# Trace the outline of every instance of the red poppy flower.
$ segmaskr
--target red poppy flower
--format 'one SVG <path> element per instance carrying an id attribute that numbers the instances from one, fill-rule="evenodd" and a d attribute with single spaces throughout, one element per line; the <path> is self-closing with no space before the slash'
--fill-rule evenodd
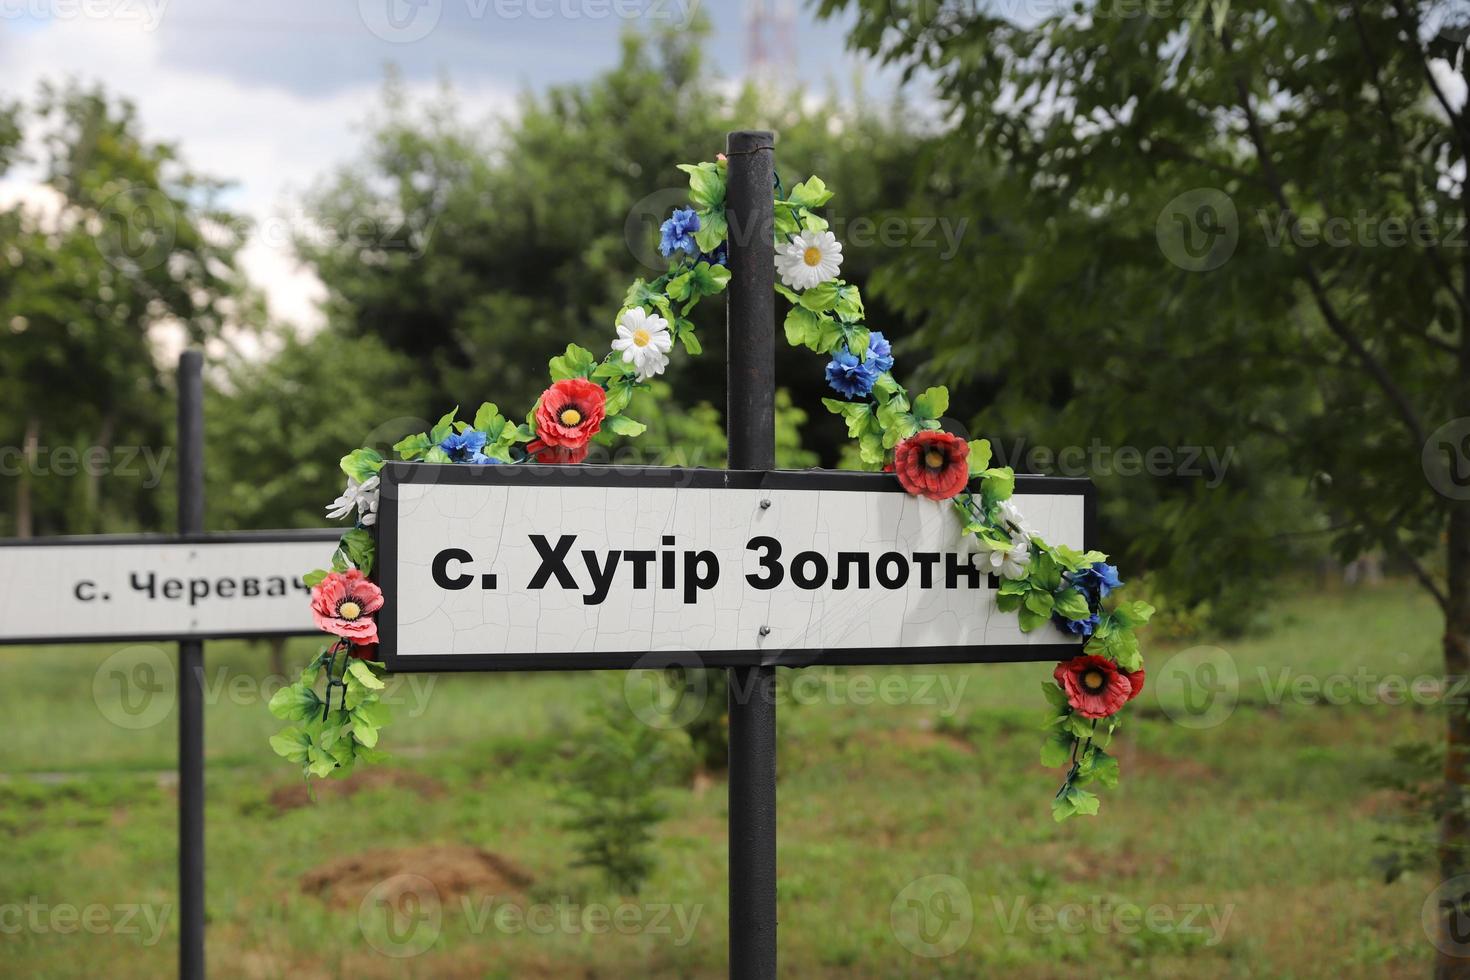
<path id="1" fill-rule="evenodd" d="M 533 462 L 556 465 L 581 463 L 586 459 L 589 453 L 589 448 L 585 445 L 578 447 L 550 446 L 540 439 L 533 441 L 527 445 L 527 453 L 534 457 Z"/>
<path id="2" fill-rule="evenodd" d="M 1121 709 L 1134 694 L 1134 689 L 1128 677 L 1121 672 L 1115 662 L 1105 657 L 1094 655 L 1082 655 L 1059 663 L 1054 671 L 1054 678 L 1066 693 L 1069 704 L 1081 717 L 1095 719 L 1107 717 Z M 1138 685 L 1141 691 L 1142 682 L 1141 678 Z"/>
<path id="3" fill-rule="evenodd" d="M 323 631 L 346 638 L 355 643 L 375 643 L 378 638 L 376 623 L 370 615 L 383 606 L 384 599 L 380 589 L 355 568 L 342 573 L 331 573 L 320 583 L 312 589 L 311 609 L 316 623 Z"/>
<path id="4" fill-rule="evenodd" d="M 1120 666 L 1119 671 L 1129 682 L 1131 686 L 1131 692 L 1129 696 L 1130 701 L 1140 695 L 1144 687 L 1146 671 L 1141 667 L 1136 671 L 1130 672 L 1123 670 Z"/>
<path id="5" fill-rule="evenodd" d="M 899 443 L 895 452 L 895 470 L 901 484 L 910 494 L 919 495 L 935 500 L 945 500 L 953 497 L 965 489 L 969 478 L 968 460 L 969 446 L 965 440 L 955 435 L 939 430 L 923 430 Z"/>
<path id="6" fill-rule="evenodd" d="M 582 448 L 599 429 L 605 417 L 606 394 L 600 386 L 584 378 L 574 378 L 557 381 L 543 393 L 535 411 L 536 429 L 540 441 L 554 447 Z"/>

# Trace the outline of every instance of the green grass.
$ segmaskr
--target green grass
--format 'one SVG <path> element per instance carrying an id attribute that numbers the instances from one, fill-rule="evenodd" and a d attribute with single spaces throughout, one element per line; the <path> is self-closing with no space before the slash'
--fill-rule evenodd
<path id="1" fill-rule="evenodd" d="M 1272 631 L 1257 639 L 1217 641 L 1240 679 L 1234 711 L 1212 728 L 1178 725 L 1187 696 L 1179 665 L 1222 657 L 1199 649 L 1150 651 L 1148 687 L 1116 743 L 1124 785 L 1105 793 L 1102 816 L 1054 825 L 1048 803 L 1059 777 L 1037 763 L 1044 665 L 816 671 L 781 708 L 779 889 L 782 976 L 815 977 L 1346 977 L 1424 976 L 1430 953 L 1419 912 L 1433 880 L 1419 873 L 1385 886 L 1369 864 L 1385 797 L 1367 783 L 1397 742 L 1437 736 L 1434 709 L 1381 703 L 1378 680 L 1437 673 L 1439 619 L 1431 604 L 1405 585 L 1296 598 L 1277 606 Z M 280 810 L 270 796 L 298 782 L 265 744 L 277 724 L 260 702 L 267 660 L 265 648 L 219 642 L 208 647 L 208 953 L 214 977 L 722 977 L 726 966 L 725 790 L 719 779 L 666 789 L 672 816 L 659 828 L 661 864 L 637 899 L 607 894 L 586 871 L 573 870 L 569 841 L 554 828 L 557 763 L 589 730 L 586 710 L 598 693 L 621 691 L 624 674 L 418 676 L 403 684 L 388 742 L 391 775 L 349 798 L 324 793 L 315 804 Z M 46 977 L 160 977 L 175 971 L 176 913 L 153 943 L 140 916 L 137 930 L 12 928 L 4 906 L 107 906 L 143 904 L 156 914 L 175 900 L 174 712 L 139 730 L 117 726 L 116 677 L 102 667 L 113 647 L 0 650 L 5 782 L 0 782 L 0 838 L 6 842 L 0 901 L 0 975 Z M 333 905 L 302 889 L 302 875 L 338 858 L 360 854 L 371 868 L 386 850 L 430 844 L 471 845 L 508 858 L 535 879 L 526 890 L 493 898 L 522 906 L 677 906 L 694 919 L 690 941 L 677 944 L 679 926 L 598 935 L 475 927 L 487 894 L 447 901 L 437 943 L 421 955 L 396 959 L 377 952 L 359 927 L 358 904 Z M 920 957 L 903 943 L 891 917 L 910 898 L 944 911 L 924 884 L 939 874 L 971 907 L 937 943 L 969 933 L 950 956 Z M 1194 920 L 1201 931 L 1133 927 L 1127 906 Z M 1273 692 L 1336 675 L 1348 683 L 1307 701 Z M 291 649 L 288 664 L 307 659 L 305 644 Z M 1060 909 L 1072 931 L 1047 917 Z"/>

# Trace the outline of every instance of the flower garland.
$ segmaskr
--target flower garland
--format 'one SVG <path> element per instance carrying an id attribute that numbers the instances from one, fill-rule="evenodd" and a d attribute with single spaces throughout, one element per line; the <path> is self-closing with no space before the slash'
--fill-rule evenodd
<path id="1" fill-rule="evenodd" d="M 949 394 L 941 385 L 912 396 L 893 376 L 894 356 L 888 339 L 868 327 L 859 288 L 839 278 L 843 249 L 818 211 L 833 195 L 815 175 L 775 198 L 777 292 L 792 303 L 783 325 L 787 341 L 828 357 L 825 378 L 840 398 L 823 398 L 824 406 L 844 419 L 864 466 L 893 473 L 908 493 L 950 503 L 988 570 L 1001 577 L 997 606 L 1016 615 L 1023 632 L 1049 627 L 1085 637 L 1079 654 L 1059 663 L 1043 689 L 1048 702 L 1042 763 L 1068 769 L 1051 808 L 1056 819 L 1098 812 L 1099 798 L 1087 785 L 1116 786 L 1119 765 L 1106 751 L 1121 709 L 1141 692 L 1146 677 L 1135 631 L 1153 615 L 1149 604 L 1109 599 L 1123 584 L 1103 553 L 1047 543 L 1030 527 L 1012 501 L 1015 477 L 1010 467 L 991 467 L 987 440 L 967 441 L 940 428 Z M 691 356 L 702 352 L 690 314 L 701 299 L 723 292 L 731 275 L 726 267 L 725 158 L 679 168 L 689 175 L 689 207 L 676 209 L 661 227 L 659 247 L 671 266 L 653 281 L 634 280 L 615 319 L 616 336 L 602 359 L 574 343 L 549 361 L 551 383 L 522 423 L 507 419 L 494 403 L 484 403 L 467 422 L 453 409 L 430 430 L 401 440 L 393 448 L 402 460 L 476 465 L 575 464 L 585 460 L 592 439 L 606 433 L 635 437 L 647 427 L 623 414 L 634 394 L 667 368 L 676 341 Z M 377 761 L 379 732 L 390 718 L 380 698 L 384 665 L 374 659 L 382 594 L 369 579 L 375 555 L 370 528 L 377 517 L 380 453 L 363 447 L 341 459 L 348 486 L 327 510 L 333 520 L 356 514 L 355 527 L 344 534 L 328 569 L 305 575 L 316 623 L 336 640 L 313 659 L 296 683 L 279 691 L 269 705 L 274 714 L 294 723 L 270 740 L 275 752 L 301 765 L 308 776 L 343 775 L 358 762 Z"/>

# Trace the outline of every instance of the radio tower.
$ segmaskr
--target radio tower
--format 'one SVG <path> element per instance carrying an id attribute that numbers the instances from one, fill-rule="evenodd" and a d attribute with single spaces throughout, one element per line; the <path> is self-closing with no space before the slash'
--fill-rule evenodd
<path id="1" fill-rule="evenodd" d="M 747 74 L 759 83 L 777 86 L 789 83 L 795 78 L 795 48 L 796 0 L 745 0 L 747 35 Z"/>

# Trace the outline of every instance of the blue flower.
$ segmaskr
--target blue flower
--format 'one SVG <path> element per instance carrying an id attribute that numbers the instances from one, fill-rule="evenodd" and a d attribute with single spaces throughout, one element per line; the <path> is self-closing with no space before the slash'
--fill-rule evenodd
<path id="1" fill-rule="evenodd" d="M 867 359 L 868 363 L 874 364 L 876 369 L 879 374 L 885 373 L 891 370 L 894 364 L 891 346 L 881 332 L 874 331 L 870 333 L 869 347 Z"/>
<path id="2" fill-rule="evenodd" d="M 469 429 L 461 433 L 451 433 L 439 445 L 449 456 L 454 463 L 490 464 L 497 461 L 482 453 L 488 437 L 485 432 Z"/>
<path id="3" fill-rule="evenodd" d="M 861 361 L 845 347 L 834 355 L 826 368 L 826 378 L 830 386 L 839 393 L 849 398 L 857 398 L 866 397 L 871 391 L 880 373 L 871 356 L 865 361 Z"/>
<path id="4" fill-rule="evenodd" d="M 1104 562 L 1097 562 L 1086 569 L 1070 575 L 1070 580 L 1093 599 L 1100 599 L 1109 595 L 1111 591 L 1122 586 L 1122 582 L 1115 567 Z M 1090 604 L 1096 605 L 1096 601 Z"/>
<path id="5" fill-rule="evenodd" d="M 1091 636 L 1098 625 L 1100 620 L 1100 614 L 1094 611 L 1088 618 L 1081 620 L 1070 620 L 1063 616 L 1056 614 L 1052 615 L 1054 622 L 1061 628 L 1075 635 L 1086 637 Z"/>
<path id="6" fill-rule="evenodd" d="M 700 220 L 696 212 L 688 207 L 674 210 L 671 217 L 660 226 L 660 251 L 666 257 L 671 256 L 676 251 L 681 250 L 696 256 L 700 251 L 692 236 L 701 228 Z"/>

